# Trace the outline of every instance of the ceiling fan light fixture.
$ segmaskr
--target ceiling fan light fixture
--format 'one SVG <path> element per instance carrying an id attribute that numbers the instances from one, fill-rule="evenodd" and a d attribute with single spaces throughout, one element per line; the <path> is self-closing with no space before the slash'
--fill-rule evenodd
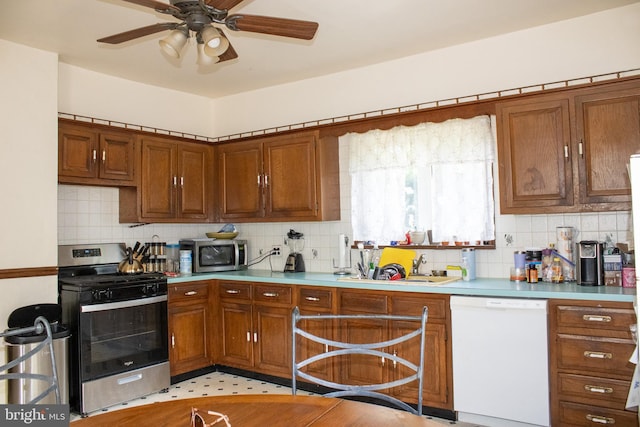
<path id="1" fill-rule="evenodd" d="M 210 56 L 205 53 L 205 47 L 204 43 L 197 43 L 197 61 L 196 63 L 200 66 L 208 66 L 219 62 L 219 57 L 214 57 Z"/>
<path id="2" fill-rule="evenodd" d="M 162 50 L 167 54 L 175 58 L 179 58 L 182 50 L 187 42 L 188 38 L 188 31 L 185 27 L 185 29 L 177 29 L 170 32 L 168 36 L 158 42 Z"/>
<path id="3" fill-rule="evenodd" d="M 229 47 L 229 42 L 215 27 L 208 25 L 203 28 L 200 32 L 200 38 L 202 39 L 204 52 L 207 55 L 211 57 L 218 57 L 224 53 Z"/>

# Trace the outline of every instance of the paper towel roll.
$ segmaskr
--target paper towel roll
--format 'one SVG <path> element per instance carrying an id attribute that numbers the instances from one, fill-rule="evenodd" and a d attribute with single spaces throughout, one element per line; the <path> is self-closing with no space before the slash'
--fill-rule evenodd
<path id="1" fill-rule="evenodd" d="M 339 252 L 338 263 L 338 268 L 345 268 L 347 267 L 346 256 L 346 252 L 348 241 L 348 237 L 344 234 L 339 234 L 338 241 Z"/>

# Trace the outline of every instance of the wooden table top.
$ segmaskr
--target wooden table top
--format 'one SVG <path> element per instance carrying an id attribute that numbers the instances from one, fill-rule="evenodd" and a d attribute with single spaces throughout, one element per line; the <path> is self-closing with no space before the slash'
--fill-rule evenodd
<path id="1" fill-rule="evenodd" d="M 198 408 L 206 423 L 214 421 L 214 416 L 206 414 L 207 410 L 218 412 L 228 416 L 232 427 L 275 426 L 300 427 L 304 426 L 325 427 L 345 426 L 380 427 L 396 426 L 411 427 L 442 427 L 439 423 L 403 411 L 377 405 L 347 400 L 316 396 L 268 395 L 241 395 L 219 396 L 179 399 L 139 406 L 105 413 L 71 422 L 71 427 L 111 427 L 115 426 L 190 427 L 191 408 Z M 224 421 L 214 425 L 224 427 Z"/>

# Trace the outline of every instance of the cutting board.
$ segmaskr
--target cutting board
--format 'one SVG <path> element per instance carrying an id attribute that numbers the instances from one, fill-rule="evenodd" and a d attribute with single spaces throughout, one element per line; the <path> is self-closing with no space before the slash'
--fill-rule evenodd
<path id="1" fill-rule="evenodd" d="M 416 257 L 416 252 L 413 250 L 388 247 L 383 248 L 378 266 L 381 267 L 393 263 L 399 264 L 403 266 L 406 273 L 406 277 L 410 277 L 409 276 L 412 270 L 413 261 Z"/>

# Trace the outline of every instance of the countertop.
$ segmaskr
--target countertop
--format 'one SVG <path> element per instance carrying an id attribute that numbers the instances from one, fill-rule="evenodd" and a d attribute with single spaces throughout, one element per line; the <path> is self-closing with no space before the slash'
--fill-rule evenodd
<path id="1" fill-rule="evenodd" d="M 433 293 L 441 293 L 453 295 L 463 295 L 493 297 L 507 297 L 549 299 L 568 299 L 631 302 L 635 301 L 636 288 L 627 288 L 607 286 L 579 286 L 575 282 L 569 283 L 555 284 L 540 282 L 536 284 L 531 284 L 524 282 L 513 282 L 507 279 L 495 278 L 480 278 L 467 282 L 461 280 L 444 284 L 432 284 L 392 281 L 381 281 L 375 284 L 368 281 L 346 281 L 340 280 L 341 276 L 330 273 L 316 273 L 312 272 L 298 273 L 288 273 L 249 269 L 250 270 L 214 273 L 198 273 L 188 276 L 180 276 L 168 279 L 168 284 L 204 280 L 249 281 L 253 282 L 335 287 L 342 288 Z"/>

